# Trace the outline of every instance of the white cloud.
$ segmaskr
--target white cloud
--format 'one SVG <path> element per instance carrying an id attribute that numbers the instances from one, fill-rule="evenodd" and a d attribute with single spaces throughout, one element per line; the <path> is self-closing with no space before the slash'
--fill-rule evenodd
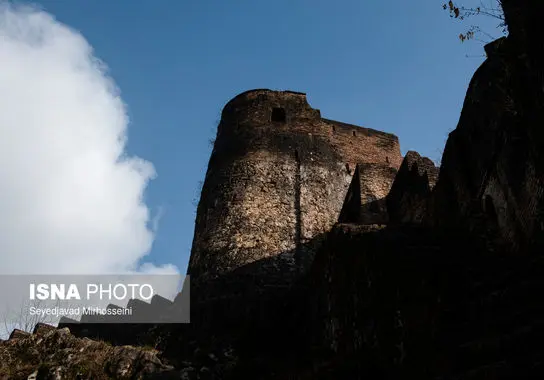
<path id="1" fill-rule="evenodd" d="M 44 11 L 0 3 L 0 273 L 71 273 L 140 272 L 153 273 L 178 271 L 174 266 L 155 267 L 149 264 L 138 266 L 151 248 L 154 236 L 153 218 L 142 197 L 146 187 L 155 174 L 152 164 L 137 157 L 128 157 L 125 152 L 128 119 L 125 106 L 115 85 L 108 76 L 104 66 L 93 54 L 92 48 L 79 33 L 60 23 Z"/>

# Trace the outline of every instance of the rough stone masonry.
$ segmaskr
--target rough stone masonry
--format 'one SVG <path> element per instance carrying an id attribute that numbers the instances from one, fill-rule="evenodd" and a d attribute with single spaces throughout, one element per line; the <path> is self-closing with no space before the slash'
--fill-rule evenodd
<path id="1" fill-rule="evenodd" d="M 251 273 L 267 283 L 290 283 L 293 277 L 304 271 L 312 260 L 319 237 L 328 232 L 337 221 L 349 186 L 357 166 L 372 164 L 375 169 L 368 183 L 370 189 L 379 189 L 367 195 L 374 200 L 385 198 L 402 160 L 398 138 L 391 134 L 321 118 L 320 110 L 311 108 L 304 93 L 258 89 L 245 92 L 233 98 L 224 108 L 198 206 L 194 238 L 188 272 L 193 283 L 231 271 Z M 380 185 L 371 186 L 373 181 Z"/>

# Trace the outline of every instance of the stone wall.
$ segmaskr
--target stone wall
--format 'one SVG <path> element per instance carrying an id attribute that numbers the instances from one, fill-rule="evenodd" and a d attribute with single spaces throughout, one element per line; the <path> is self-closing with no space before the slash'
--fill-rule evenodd
<path id="1" fill-rule="evenodd" d="M 321 118 L 320 111 L 310 108 L 303 93 L 254 90 L 238 95 L 225 106 L 207 171 L 198 208 L 193 245 L 188 271 L 193 281 L 235 270 L 243 271 L 244 267 L 257 262 L 263 263 L 259 269 L 251 265 L 251 271 L 281 274 L 281 278 L 287 283 L 312 261 L 317 236 L 328 231 L 337 220 L 357 163 L 376 163 L 396 169 L 402 160 L 397 136 Z"/>
<path id="2" fill-rule="evenodd" d="M 314 312 L 314 338 L 331 351 L 330 355 L 345 358 L 336 366 L 356 366 L 353 373 L 362 373 L 373 378 L 397 378 L 401 372 L 408 378 L 407 367 L 418 365 L 417 377 L 424 378 L 425 369 L 421 364 L 430 368 L 435 365 L 436 357 L 432 349 L 432 338 L 429 327 L 437 322 L 437 300 L 439 296 L 437 282 L 441 280 L 438 274 L 433 274 L 436 268 L 433 256 L 419 249 L 422 240 L 426 240 L 427 236 L 407 238 L 405 234 L 381 227 L 340 224 L 331 232 L 327 242 L 318 253 L 311 273 L 317 306 Z"/>
<path id="3" fill-rule="evenodd" d="M 391 224 L 417 224 L 422 223 L 427 211 L 428 203 L 430 200 L 431 192 L 435 185 L 438 177 L 439 170 L 429 158 L 421 157 L 417 152 L 409 151 L 405 157 L 389 193 L 387 196 L 387 207 Z"/>
<path id="4" fill-rule="evenodd" d="M 466 236 L 444 235 L 421 225 L 368 226 L 339 223 L 331 232 L 317 254 L 310 275 L 313 281 L 307 298 L 312 306 L 304 305 L 310 326 L 309 345 L 328 351 L 318 361 L 337 375 L 320 378 L 344 378 L 339 374 L 351 372 L 354 379 L 374 378 L 393 379 L 493 379 L 540 378 L 544 372 L 544 352 L 541 342 L 544 337 L 543 306 L 534 296 L 544 289 L 542 278 L 544 263 L 541 255 L 500 255 L 487 249 L 482 240 Z M 315 350 L 308 355 L 317 359 L 320 351 Z M 321 368 L 313 374 L 317 377 L 326 371 Z"/>
<path id="5" fill-rule="evenodd" d="M 397 173 L 396 169 L 382 164 L 366 163 L 362 163 L 357 165 L 353 179 L 349 189 L 338 221 L 342 223 L 377 224 L 387 224 L 389 220 L 387 208 L 385 200 Z"/>

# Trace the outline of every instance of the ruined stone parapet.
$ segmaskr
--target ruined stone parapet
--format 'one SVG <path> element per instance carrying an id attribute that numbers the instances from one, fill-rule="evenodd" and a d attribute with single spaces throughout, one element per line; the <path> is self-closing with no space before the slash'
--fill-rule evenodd
<path id="1" fill-rule="evenodd" d="M 34 328 L 32 333 L 38 335 L 44 335 L 47 333 L 56 329 L 57 328 L 53 326 L 45 323 L 37 323 Z"/>
<path id="2" fill-rule="evenodd" d="M 189 301 L 183 297 L 183 291 L 173 302 L 159 295 L 154 295 L 149 303 L 138 299 L 130 299 L 125 307 L 113 304 L 107 304 L 106 309 L 110 314 L 91 313 L 82 315 L 79 321 L 70 318 L 62 317 L 58 326 L 71 328 L 75 325 L 80 325 L 76 329 L 86 328 L 85 326 L 89 324 L 110 323 L 116 324 L 129 323 L 189 323 Z M 130 309 L 130 313 L 125 312 Z"/>
<path id="3" fill-rule="evenodd" d="M 268 276 L 279 273 L 286 282 L 300 273 L 311 262 L 312 250 L 306 248 L 317 238 L 327 232 L 337 220 L 357 163 L 377 163 L 396 169 L 400 165 L 401 157 L 397 136 L 322 118 L 319 110 L 309 107 L 305 94 L 287 91 L 253 90 L 239 95 L 227 103 L 223 111 L 197 210 L 196 226 L 188 272 L 196 282 L 249 266 L 254 273 L 261 271 Z"/>
<path id="4" fill-rule="evenodd" d="M 357 165 L 354 176 L 346 197 L 339 219 L 339 223 L 352 223 L 369 225 L 374 224 L 388 224 L 388 218 L 387 208 L 385 200 L 397 173 L 396 169 L 386 165 L 380 164 L 365 163 Z"/>
<path id="5" fill-rule="evenodd" d="M 19 339 L 24 338 L 30 335 L 30 333 L 19 329 L 14 329 L 11 333 L 8 339 L 11 340 L 15 339 Z"/>
<path id="6" fill-rule="evenodd" d="M 387 196 L 387 208 L 390 222 L 393 224 L 418 224 L 422 222 L 425 216 L 432 189 L 434 188 L 438 177 L 439 170 L 429 158 L 423 157 L 414 151 L 409 151 L 406 155 L 395 179 L 392 185 L 391 190 Z"/>

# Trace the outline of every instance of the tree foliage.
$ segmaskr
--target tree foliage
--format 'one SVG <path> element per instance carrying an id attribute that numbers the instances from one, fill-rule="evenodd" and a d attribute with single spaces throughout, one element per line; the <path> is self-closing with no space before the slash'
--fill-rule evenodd
<path id="1" fill-rule="evenodd" d="M 480 0 L 478 6 L 469 7 L 461 5 L 451 0 L 449 2 L 443 4 L 443 9 L 449 12 L 450 16 L 451 17 L 462 21 L 475 16 L 483 16 L 490 17 L 497 20 L 498 24 L 496 28 L 500 29 L 502 34 L 506 34 L 507 32 L 501 0 Z M 486 32 L 476 25 L 472 25 L 466 32 L 459 35 L 459 39 L 463 42 L 473 39 L 480 40 L 477 36 L 482 34 L 492 39 L 495 37 Z"/>

